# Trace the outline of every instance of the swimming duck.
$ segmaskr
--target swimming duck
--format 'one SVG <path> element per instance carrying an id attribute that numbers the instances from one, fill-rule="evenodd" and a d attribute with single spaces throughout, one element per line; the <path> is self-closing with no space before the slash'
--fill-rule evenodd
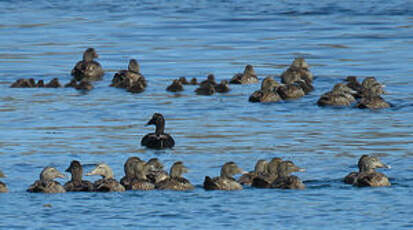
<path id="1" fill-rule="evenodd" d="M 151 158 L 146 164 L 148 167 L 147 173 L 146 175 L 149 180 L 153 183 L 156 184 L 160 182 L 169 178 L 169 176 L 167 172 L 163 170 L 164 166 L 159 160 L 158 158 Z"/>
<path id="2" fill-rule="evenodd" d="M 215 78 L 216 77 L 212 74 L 209 74 L 207 77 L 207 79 L 201 82 L 200 85 L 201 87 L 205 85 L 212 85 L 214 88 L 217 84 Z"/>
<path id="3" fill-rule="evenodd" d="M 254 70 L 253 66 L 248 64 L 245 68 L 243 73 L 239 73 L 234 75 L 232 79 L 230 80 L 230 84 L 249 84 L 258 83 L 259 81 Z"/>
<path id="4" fill-rule="evenodd" d="M 368 95 L 364 94 L 362 98 L 360 100 L 356 105 L 355 107 L 363 109 L 367 108 L 372 110 L 377 109 L 390 108 L 391 106 L 391 104 L 385 101 L 381 96 L 377 95 Z"/>
<path id="5" fill-rule="evenodd" d="M 282 162 L 282 158 L 275 157 L 271 159 L 271 160 L 267 165 L 265 171 L 254 178 L 251 185 L 252 187 L 261 188 L 270 188 L 273 181 L 275 181 L 278 177 L 278 168 L 281 162 Z"/>
<path id="6" fill-rule="evenodd" d="M 141 141 L 141 145 L 146 147 L 149 148 L 157 149 L 170 148 L 174 147 L 175 143 L 174 139 L 168 134 L 164 132 L 165 124 L 165 120 L 162 114 L 158 113 L 154 113 L 156 114 L 153 114 L 152 119 L 145 125 L 155 125 L 156 127 L 155 133 L 150 133 L 144 136 Z"/>
<path id="7" fill-rule="evenodd" d="M 53 79 L 43 87 L 48 88 L 58 88 L 62 87 L 58 79 L 59 78 L 53 78 Z"/>
<path id="8" fill-rule="evenodd" d="M 64 178 L 65 176 L 55 168 L 51 167 L 45 167 L 40 174 L 40 180 L 35 181 L 27 190 L 28 192 L 37 193 L 62 193 L 66 192 L 63 186 L 58 182 L 54 181 L 54 179 L 59 178 Z"/>
<path id="9" fill-rule="evenodd" d="M 355 76 L 348 76 L 348 78 L 347 76 L 345 80 L 347 83 L 347 87 L 348 87 L 356 92 L 358 93 L 355 95 L 357 95 L 361 92 L 363 88 L 362 86 L 357 79 L 357 77 Z"/>
<path id="10" fill-rule="evenodd" d="M 303 189 L 306 187 L 305 186 L 301 180 L 296 176 L 290 175 L 290 173 L 295 172 L 301 172 L 305 171 L 305 170 L 296 166 L 293 162 L 289 161 L 285 161 L 281 162 L 278 168 L 278 176 L 276 180 L 272 183 L 271 188 L 286 189 Z"/>
<path id="11" fill-rule="evenodd" d="M 155 189 L 155 185 L 152 183 L 150 181 L 146 176 L 148 170 L 148 166 L 142 161 L 136 161 L 133 163 L 134 169 L 134 173 L 135 173 L 134 177 L 131 181 L 129 187 L 130 190 L 151 190 Z"/>
<path id="12" fill-rule="evenodd" d="M 78 84 L 77 84 L 74 88 L 78 90 L 89 91 L 93 89 L 94 88 L 92 84 L 89 81 L 83 80 Z"/>
<path id="13" fill-rule="evenodd" d="M 8 188 L 7 188 L 6 184 L 0 181 L 0 193 L 4 193 L 8 192 Z M 5 176 L 1 170 L 0 171 L 0 178 L 4 178 Z"/>
<path id="14" fill-rule="evenodd" d="M 141 85 L 145 88 L 147 85 L 146 81 L 144 77 L 140 72 L 140 67 L 136 59 L 131 59 L 128 66 L 128 70 L 121 70 L 113 76 L 112 83 L 110 86 L 120 88 L 126 88 L 131 87 L 134 83 L 139 81 Z"/>
<path id="15" fill-rule="evenodd" d="M 188 170 L 181 161 L 178 161 L 173 164 L 171 168 L 169 173 L 170 177 L 156 184 L 156 188 L 162 190 L 177 190 L 181 191 L 188 190 L 192 190 L 195 188 L 194 187 L 186 178 L 182 177 L 182 174 L 188 172 Z"/>
<path id="16" fill-rule="evenodd" d="M 388 179 L 384 174 L 375 171 L 376 168 L 391 168 L 390 166 L 383 163 L 382 163 L 378 157 L 368 156 L 358 162 L 361 164 L 359 166 L 360 170 L 355 180 L 354 181 L 353 186 L 362 187 L 374 187 L 387 186 L 391 186 L 391 184 Z"/>
<path id="17" fill-rule="evenodd" d="M 378 82 L 375 77 L 367 77 L 363 80 L 362 85 L 362 94 L 365 93 L 368 95 L 379 95 L 384 94 L 384 90 L 383 89 L 385 86 Z"/>
<path id="18" fill-rule="evenodd" d="M 127 87 L 127 91 L 131 93 L 140 93 L 144 91 L 146 87 L 146 83 L 142 82 L 144 81 L 139 80 L 134 82 L 133 82 Z"/>
<path id="19" fill-rule="evenodd" d="M 312 84 L 309 80 L 301 80 L 303 79 L 296 81 L 295 84 L 296 84 L 303 90 L 305 94 L 308 94 L 314 90 L 314 88 Z"/>
<path id="20" fill-rule="evenodd" d="M 312 82 L 313 80 L 313 76 L 311 72 L 309 70 L 309 66 L 304 59 L 305 58 L 295 58 L 295 59 L 288 69 L 284 72 L 282 73 L 281 78 L 281 82 L 285 84 L 290 84 L 295 82 L 299 80 L 302 80 Z"/>
<path id="21" fill-rule="evenodd" d="M 83 168 L 79 161 L 74 160 L 66 170 L 66 172 L 70 172 L 72 176 L 71 181 L 64 183 L 64 187 L 67 192 L 89 192 L 94 191 L 94 187 L 92 183 L 89 181 L 82 180 Z"/>
<path id="22" fill-rule="evenodd" d="M 366 160 L 369 156 L 365 154 L 361 156 L 358 162 L 358 164 L 359 172 L 352 172 L 347 175 L 344 179 L 344 183 L 349 184 L 353 184 L 356 179 L 358 175 L 361 170 L 361 168 L 364 163 L 362 161 Z"/>
<path id="23" fill-rule="evenodd" d="M 292 83 L 288 84 L 284 84 L 280 86 L 277 88 L 277 92 L 283 100 L 296 99 L 297 99 L 304 96 L 305 94 L 304 90 L 303 90 L 299 84 L 295 83 Z"/>
<path id="24" fill-rule="evenodd" d="M 215 177 L 211 179 L 209 176 L 206 176 L 203 185 L 205 190 L 241 190 L 243 189 L 242 185 L 237 182 L 232 176 L 236 174 L 243 174 L 243 170 L 238 167 L 234 162 L 228 162 L 223 165 L 221 169 L 221 173 L 219 177 Z"/>
<path id="25" fill-rule="evenodd" d="M 83 60 L 78 62 L 72 70 L 71 73 L 75 80 L 80 81 L 84 79 L 90 81 L 102 80 L 100 79 L 104 76 L 104 72 L 100 64 L 96 61 L 94 61 L 95 58 L 99 58 L 96 52 L 93 48 L 89 48 L 84 51 L 83 56 Z"/>
<path id="26" fill-rule="evenodd" d="M 254 171 L 251 171 L 242 175 L 238 180 L 238 182 L 242 185 L 251 185 L 254 179 L 255 178 L 260 175 L 261 175 L 266 172 L 268 163 L 266 160 L 258 160 L 256 163 Z"/>
<path id="27" fill-rule="evenodd" d="M 42 80 L 38 80 L 38 81 L 35 87 L 40 88 L 46 87 L 45 86 L 44 81 Z"/>
<path id="28" fill-rule="evenodd" d="M 130 183 L 131 185 L 132 180 L 135 179 L 135 174 L 136 176 L 135 169 L 135 163 L 143 161 L 138 157 L 134 156 L 128 158 L 124 165 L 124 169 L 125 175 L 122 179 L 121 177 L 120 183 L 124 186 L 126 190 L 130 190 L 131 188 Z"/>
<path id="29" fill-rule="evenodd" d="M 226 93 L 230 91 L 231 89 L 229 88 L 228 81 L 226 80 L 222 80 L 220 83 L 220 84 L 215 85 L 215 91 L 219 93 Z"/>
<path id="30" fill-rule="evenodd" d="M 179 80 L 173 80 L 172 84 L 167 87 L 166 90 L 172 92 L 180 92 L 184 90 L 183 85 L 183 83 Z"/>
<path id="31" fill-rule="evenodd" d="M 193 77 L 189 83 L 191 85 L 197 85 L 198 83 L 196 78 L 194 76 L 194 79 Z"/>
<path id="32" fill-rule="evenodd" d="M 73 78 L 70 82 L 64 85 L 65 88 L 75 88 L 77 85 L 77 81 L 74 79 Z"/>
<path id="33" fill-rule="evenodd" d="M 216 90 L 215 91 L 215 86 L 213 84 L 205 83 L 203 84 L 201 83 L 200 87 L 196 89 L 195 88 L 195 92 L 198 96 L 199 95 L 209 96 L 215 94 Z"/>
<path id="34" fill-rule="evenodd" d="M 276 102 L 281 100 L 281 98 L 276 91 L 280 84 L 271 77 L 267 77 L 262 81 L 261 88 L 261 89 L 256 91 L 252 94 L 250 95 L 249 100 L 251 102 L 259 102 L 263 103 L 268 102 Z"/>
<path id="35" fill-rule="evenodd" d="M 183 85 L 188 85 L 191 84 L 187 81 L 186 77 L 181 77 L 177 80 Z"/>
<path id="36" fill-rule="evenodd" d="M 36 84 L 34 79 L 32 78 L 28 79 L 19 79 L 15 81 L 15 82 L 11 84 L 10 88 L 31 88 L 35 87 Z"/>
<path id="37" fill-rule="evenodd" d="M 357 92 L 353 90 L 346 85 L 342 83 L 337 83 L 334 87 L 332 91 L 326 93 L 321 96 L 317 103 L 320 106 L 350 106 L 352 102 L 353 104 L 356 100 L 353 95 L 357 93 Z"/>
<path id="38" fill-rule="evenodd" d="M 122 186 L 119 182 L 115 180 L 114 175 L 112 170 L 107 164 L 101 163 L 97 165 L 95 169 L 90 172 L 86 174 L 86 176 L 97 175 L 103 176 L 102 177 L 102 179 L 100 179 L 94 182 L 94 185 L 95 191 L 100 192 L 124 192 L 125 190 L 124 186 Z"/>

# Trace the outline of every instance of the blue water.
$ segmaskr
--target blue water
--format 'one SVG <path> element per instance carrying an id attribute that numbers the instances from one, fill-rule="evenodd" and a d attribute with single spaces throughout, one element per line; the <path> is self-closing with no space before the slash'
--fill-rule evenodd
<path id="1" fill-rule="evenodd" d="M 10 193 L 0 195 L 0 229 L 279 229 L 413 229 L 413 89 L 413 5 L 411 1 L 287 1 L 101 1 L 74 1 L 62 2 L 35 0 L 31 1 L 0 1 L 0 150 L 0 168 L 8 177 L 1 180 L 8 184 Z M 118 179 L 123 176 L 123 162 L 134 154 L 146 160 L 157 156 L 168 168 L 175 161 L 182 160 L 191 170 L 186 176 L 198 188 L 189 192 L 154 191 L 101 194 L 92 193 L 30 194 L 24 191 L 38 176 L 43 167 L 50 165 L 64 171 L 74 158 L 86 164 L 106 162 L 113 168 Z M 230 94 L 207 97 L 194 95 L 194 86 L 185 86 L 185 91 L 180 96 L 166 92 L 165 88 L 175 78 L 182 76 L 204 78 L 209 73 L 214 73 L 218 80 L 230 78 L 247 64 L 253 64 L 260 79 L 270 75 L 278 77 L 297 56 L 305 57 L 316 77 L 314 92 L 298 100 L 267 105 L 248 103 L 248 97 L 260 85 L 233 85 Z M 246 170 L 251 170 L 258 159 L 269 159 L 276 156 L 291 160 L 308 171 L 297 174 L 308 187 L 304 191 L 261 190 L 249 188 L 237 192 L 204 191 L 201 186 L 205 175 L 217 176 L 221 165 L 227 161 L 234 161 Z M 347 75 L 372 76 L 387 85 L 385 99 L 396 106 L 390 109 L 371 111 L 348 108 L 344 109 L 320 108 L 315 104 L 320 95 L 330 89 Z M 100 56 L 99 60 L 106 72 L 104 80 L 95 84 L 95 89 L 86 94 L 72 89 L 12 89 L 8 86 L 18 78 L 50 79 L 58 77 L 63 84 L 71 80 L 70 71 L 86 47 L 94 47 Z M 356 170 L 356 162 L 361 154 L 377 153 L 393 169 L 380 171 L 389 176 L 393 186 L 388 188 L 355 188 L 340 181 L 348 172 Z M 161 112 L 167 119 L 166 130 L 175 138 L 176 146 L 173 150 L 158 151 L 146 150 L 139 145 L 140 138 L 154 128 L 144 126 L 154 112 Z M 129 58 L 137 58 L 149 85 L 143 94 L 132 94 L 108 86 L 115 71 L 126 68 Z"/>

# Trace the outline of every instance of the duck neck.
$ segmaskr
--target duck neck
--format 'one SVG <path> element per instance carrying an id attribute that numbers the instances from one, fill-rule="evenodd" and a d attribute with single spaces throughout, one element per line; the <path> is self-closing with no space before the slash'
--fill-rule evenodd
<path id="1" fill-rule="evenodd" d="M 170 171 L 170 177 L 174 178 L 178 178 L 181 177 L 181 172 L 180 174 L 179 170 L 174 170 L 173 167 Z"/>
<path id="2" fill-rule="evenodd" d="M 161 121 L 156 124 L 156 129 L 155 133 L 156 135 L 160 135 L 164 133 L 164 129 L 165 125 L 164 121 Z"/>
<path id="3" fill-rule="evenodd" d="M 360 172 L 368 173 L 372 173 L 376 171 L 375 170 L 374 168 L 371 168 L 367 166 L 363 165 L 360 169 Z"/>
<path id="4" fill-rule="evenodd" d="M 76 171 L 72 172 L 72 179 L 70 179 L 74 182 L 81 182 L 82 180 L 82 171 L 78 172 L 80 171 Z"/>
<path id="5" fill-rule="evenodd" d="M 107 171 L 105 175 L 101 175 L 103 176 L 103 179 L 114 179 L 114 176 L 112 171 Z"/>

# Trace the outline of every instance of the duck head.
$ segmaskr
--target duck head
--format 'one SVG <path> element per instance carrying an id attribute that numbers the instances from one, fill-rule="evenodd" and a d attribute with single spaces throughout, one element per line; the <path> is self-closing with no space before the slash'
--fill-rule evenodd
<path id="1" fill-rule="evenodd" d="M 73 160 L 70 165 L 65 171 L 71 173 L 72 177 L 72 181 L 81 181 L 82 179 L 83 170 L 82 166 L 79 161 L 75 160 Z"/>
<path id="2" fill-rule="evenodd" d="M 254 172 L 255 171 L 257 173 L 264 173 L 266 171 L 268 163 L 266 160 L 261 160 L 263 159 L 259 160 L 258 160 L 255 166 Z"/>
<path id="3" fill-rule="evenodd" d="M 244 70 L 244 74 L 252 75 L 256 75 L 255 71 L 252 65 L 248 64 L 248 66 L 247 64 Z"/>
<path id="4" fill-rule="evenodd" d="M 152 158 L 145 164 L 147 165 L 149 170 L 152 171 L 159 171 L 163 170 L 164 166 L 159 160 L 158 158 Z"/>
<path id="5" fill-rule="evenodd" d="M 365 92 L 363 93 L 373 96 L 378 96 L 385 93 L 383 89 L 385 86 L 378 82 L 375 77 L 367 77 L 363 80 L 362 85 L 362 86 L 365 90 Z"/>
<path id="6" fill-rule="evenodd" d="M 286 176 L 290 176 L 288 175 L 294 172 L 303 172 L 306 170 L 297 166 L 291 161 L 284 161 L 282 162 L 281 162 L 278 168 L 278 176 L 281 177 Z"/>
<path id="7" fill-rule="evenodd" d="M 64 178 L 65 176 L 65 175 L 58 171 L 56 168 L 52 167 L 45 167 L 40 174 L 40 180 L 43 181 L 49 181 L 53 180 L 57 178 Z"/>
<path id="8" fill-rule="evenodd" d="M 374 172 L 374 169 L 379 168 L 386 168 L 390 169 L 392 167 L 389 165 L 385 165 L 387 164 L 382 163 L 378 157 L 368 156 L 367 156 L 361 161 L 359 161 L 361 168 L 361 172 Z"/>
<path id="9" fill-rule="evenodd" d="M 154 132 L 158 135 L 162 134 L 164 132 L 165 120 L 162 114 L 158 113 L 154 113 L 151 119 L 146 125 L 155 125 L 156 127 L 156 131 Z"/>
<path id="10" fill-rule="evenodd" d="M 189 171 L 187 167 L 184 166 L 183 162 L 179 161 L 177 162 L 176 162 L 171 166 L 170 173 L 170 177 L 175 178 L 181 177 L 182 175 L 183 174 L 188 172 Z"/>
<path id="11" fill-rule="evenodd" d="M 125 161 L 124 168 L 125 176 L 130 179 L 134 178 L 135 176 L 135 164 L 142 161 L 141 159 L 135 156 L 133 157 L 129 157 L 126 162 Z"/>
<path id="12" fill-rule="evenodd" d="M 238 174 L 242 174 L 246 173 L 233 162 L 228 162 L 224 164 L 221 169 L 221 177 L 228 178 L 232 178 L 233 175 Z"/>
<path id="13" fill-rule="evenodd" d="M 88 62 L 93 61 L 94 58 L 98 58 L 98 56 L 94 48 L 89 48 L 85 50 L 83 54 L 83 61 L 87 61 Z"/>
<path id="14" fill-rule="evenodd" d="M 146 175 L 147 175 L 149 170 L 149 166 L 144 162 L 143 161 L 139 161 L 139 162 L 134 163 L 133 167 L 134 165 L 135 178 L 142 180 L 146 180 L 147 179 Z"/>
<path id="15" fill-rule="evenodd" d="M 347 76 L 345 80 L 346 81 L 348 82 L 359 83 L 356 76 Z"/>
<path id="16" fill-rule="evenodd" d="M 135 73 L 139 73 L 140 71 L 140 67 L 136 59 L 132 59 L 129 61 L 128 70 L 129 71 Z"/>
<path id="17" fill-rule="evenodd" d="M 104 179 L 114 179 L 113 171 L 112 170 L 108 165 L 104 163 L 101 163 L 97 165 L 95 169 L 90 172 L 86 174 L 86 176 L 97 175 L 103 176 L 101 177 Z"/>
<path id="18" fill-rule="evenodd" d="M 273 79 L 273 77 L 266 77 L 262 82 L 261 86 L 261 90 L 269 90 L 271 91 L 279 87 L 281 85 L 278 82 Z"/>
<path id="19" fill-rule="evenodd" d="M 291 65 L 292 68 L 300 69 L 305 68 L 303 69 L 308 69 L 309 67 L 309 65 L 307 63 L 304 58 L 300 57 L 299 58 L 295 58 L 292 64 Z"/>

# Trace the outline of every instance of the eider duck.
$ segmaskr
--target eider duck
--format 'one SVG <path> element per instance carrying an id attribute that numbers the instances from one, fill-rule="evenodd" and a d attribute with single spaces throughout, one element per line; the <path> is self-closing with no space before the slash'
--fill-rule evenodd
<path id="1" fill-rule="evenodd" d="M 125 189 L 119 182 L 115 180 L 114 175 L 112 170 L 107 164 L 101 163 L 99 164 L 98 164 L 96 168 L 90 172 L 86 174 L 86 176 L 97 175 L 103 176 L 102 177 L 102 179 L 100 179 L 94 182 L 95 191 L 100 192 L 123 192 L 126 190 Z"/>
<path id="2" fill-rule="evenodd" d="M 134 177 L 130 183 L 129 188 L 131 190 L 151 190 L 155 189 L 155 185 L 152 183 L 150 181 L 146 176 L 148 168 L 148 166 L 142 161 L 134 161 L 133 165 L 135 174 Z"/>
<path id="3" fill-rule="evenodd" d="M 126 190 L 130 190 L 131 188 L 130 183 L 131 185 L 132 180 L 135 179 L 136 175 L 135 170 L 135 165 L 137 162 L 141 162 L 142 160 L 138 157 L 132 156 L 134 157 L 129 157 L 125 163 L 124 164 L 124 168 L 125 176 L 121 178 L 120 183 L 124 186 Z"/>
<path id="4" fill-rule="evenodd" d="M 239 73 L 234 75 L 232 79 L 230 80 L 230 84 L 249 84 L 258 83 L 259 81 L 254 70 L 253 66 L 248 64 L 245 68 L 243 73 Z"/>
<path id="5" fill-rule="evenodd" d="M 130 84 L 126 89 L 128 92 L 133 93 L 140 93 L 144 91 L 146 87 L 146 83 L 143 81 L 139 80 L 131 83 Z"/>
<path id="6" fill-rule="evenodd" d="M 267 169 L 268 162 L 265 160 L 258 160 L 256 163 L 255 168 L 254 170 L 244 174 L 238 179 L 238 182 L 242 185 L 251 185 L 253 181 L 256 177 L 261 175 L 265 173 Z"/>
<path id="7" fill-rule="evenodd" d="M 363 88 L 359 81 L 358 81 L 356 76 L 347 76 L 345 80 L 344 81 L 348 82 L 346 83 L 347 87 L 351 88 L 353 90 L 358 93 L 357 95 L 361 92 Z"/>
<path id="8" fill-rule="evenodd" d="M 211 179 L 209 176 L 206 176 L 203 185 L 204 189 L 209 190 L 241 190 L 243 189 L 242 185 L 235 180 L 232 176 L 236 174 L 242 174 L 244 173 L 242 169 L 237 166 L 234 162 L 228 162 L 223 165 L 221 169 L 221 173 L 219 177 L 215 177 Z"/>
<path id="9" fill-rule="evenodd" d="M 280 164 L 282 161 L 282 159 L 277 157 L 273 157 L 270 162 L 267 164 L 266 169 L 264 172 L 254 178 L 251 185 L 252 187 L 261 188 L 270 188 L 273 181 L 275 181 L 278 177 L 278 168 Z"/>
<path id="10" fill-rule="evenodd" d="M 172 84 L 167 87 L 166 90 L 170 92 L 180 92 L 184 90 L 183 85 L 183 83 L 179 80 L 173 80 Z"/>
<path id="11" fill-rule="evenodd" d="M 198 83 L 196 78 L 194 76 L 189 83 L 191 85 L 197 85 Z"/>
<path id="12" fill-rule="evenodd" d="M 8 192 L 8 188 L 7 188 L 6 184 L 0 181 L 0 193 L 6 193 Z M 5 176 L 1 170 L 0 171 L 0 178 L 4 178 Z"/>
<path id="13" fill-rule="evenodd" d="M 289 161 L 285 161 L 281 162 L 278 168 L 278 176 L 276 180 L 272 183 L 271 188 L 286 189 L 303 189 L 306 187 L 305 186 L 301 180 L 296 176 L 290 175 L 290 173 L 295 172 L 301 172 L 305 171 L 305 170 L 296 166 L 293 162 Z"/>
<path id="14" fill-rule="evenodd" d="M 144 136 L 141 141 L 141 145 L 146 147 L 149 148 L 157 149 L 172 148 L 174 147 L 175 143 L 174 139 L 168 134 L 164 132 L 165 124 L 165 120 L 162 114 L 158 113 L 154 113 L 156 114 L 153 114 L 152 119 L 145 125 L 155 125 L 156 127 L 155 133 L 150 133 Z"/>
<path id="15" fill-rule="evenodd" d="M 163 171 L 164 166 L 159 160 L 158 158 L 151 158 L 146 164 L 148 168 L 146 176 L 151 182 L 155 184 L 160 182 L 160 181 L 168 179 L 169 177 L 168 173 L 164 170 Z"/>
<path id="16" fill-rule="evenodd" d="M 48 88 L 58 88 L 62 87 L 58 79 L 59 78 L 53 78 L 53 79 L 43 87 Z"/>
<path id="17" fill-rule="evenodd" d="M 379 82 L 378 82 L 375 77 L 367 77 L 363 80 L 362 85 L 362 93 L 364 93 L 364 91 L 368 91 L 365 93 L 369 94 L 378 95 L 384 94 L 384 92 L 383 88 L 386 87 Z"/>
<path id="18" fill-rule="evenodd" d="M 30 79 L 19 79 L 15 81 L 15 82 L 11 84 L 10 88 L 34 88 L 36 85 L 35 80 L 32 78 L 28 78 Z"/>
<path id="19" fill-rule="evenodd" d="M 277 88 L 277 92 L 283 100 L 296 99 L 303 97 L 305 94 L 304 90 L 303 90 L 299 84 L 295 83 L 291 83 L 289 84 L 284 84 L 280 86 Z"/>
<path id="20" fill-rule="evenodd" d="M 390 166 L 385 164 L 380 161 L 378 157 L 369 156 L 365 156 L 362 160 L 360 158 L 359 164 L 360 170 L 357 176 L 354 181 L 353 186 L 362 187 L 374 187 L 387 186 L 391 186 L 391 182 L 390 184 L 388 177 L 383 174 L 374 170 L 377 168 L 391 168 Z"/>
<path id="21" fill-rule="evenodd" d="M 304 59 L 305 58 L 295 58 L 295 59 L 288 69 L 284 72 L 282 73 L 281 78 L 281 82 L 285 84 L 288 84 L 293 83 L 299 80 L 302 80 L 312 82 L 313 80 L 313 76 L 309 69 L 309 66 Z"/>
<path id="22" fill-rule="evenodd" d="M 334 86 L 333 90 L 322 95 L 318 101 L 317 100 L 317 105 L 320 106 L 349 106 L 354 102 L 356 101 L 355 97 L 352 95 L 358 93 L 342 83 L 339 83 Z"/>
<path id="23" fill-rule="evenodd" d="M 45 167 L 40 174 L 40 180 L 35 181 L 27 190 L 28 192 L 37 193 L 62 193 L 66 192 L 66 191 L 62 185 L 58 182 L 54 181 L 54 179 L 59 178 L 64 178 L 65 176 L 55 168 L 51 167 Z"/>
<path id="24" fill-rule="evenodd" d="M 182 174 L 188 172 L 188 170 L 181 161 L 179 161 L 174 163 L 171 167 L 169 175 L 169 178 L 162 181 L 156 184 L 156 188 L 162 190 L 176 190 L 181 191 L 188 190 L 192 190 L 195 188 L 194 187 L 186 178 L 182 177 Z"/>
<path id="25" fill-rule="evenodd" d="M 213 84 L 205 83 L 203 84 L 201 84 L 199 88 L 195 89 L 195 93 L 198 95 L 210 96 L 211 95 L 215 94 L 216 90 L 215 91 L 215 86 Z"/>
<path id="26" fill-rule="evenodd" d="M 230 91 L 231 89 L 229 88 L 228 81 L 226 80 L 222 80 L 220 83 L 215 86 L 215 91 L 219 93 L 226 93 Z"/>
<path id="27" fill-rule="evenodd" d="M 75 160 L 73 160 L 70 165 L 65 171 L 71 173 L 72 176 L 70 181 L 65 183 L 64 187 L 67 192 L 89 192 L 94 191 L 94 187 L 92 183 L 90 181 L 82 180 L 83 172 L 83 168 L 79 161 Z"/>
<path id="28" fill-rule="evenodd" d="M 90 81 L 102 80 L 100 79 L 104 76 L 104 72 L 100 64 L 96 61 L 94 61 L 95 58 L 99 58 L 96 52 L 93 48 L 89 48 L 84 51 L 83 56 L 83 60 L 78 62 L 72 70 L 71 73 L 75 80 L 80 81 L 84 79 Z"/>
<path id="29" fill-rule="evenodd" d="M 363 95 L 363 96 L 360 100 L 356 105 L 355 107 L 362 109 L 366 109 L 365 108 L 373 110 L 377 109 L 390 108 L 391 106 L 391 104 L 385 101 L 381 96 L 377 95 Z"/>
<path id="30" fill-rule="evenodd" d="M 252 94 L 251 94 L 249 98 L 249 102 L 259 102 L 263 103 L 270 102 L 276 102 L 281 100 L 281 98 L 277 92 L 276 90 L 281 85 L 271 77 L 267 77 L 262 81 L 261 88 L 261 89 L 256 91 Z"/>
<path id="31" fill-rule="evenodd" d="M 75 89 L 85 91 L 89 91 L 93 89 L 94 88 L 92 84 L 90 82 L 86 80 L 82 80 L 81 82 L 74 87 Z"/>
<path id="32" fill-rule="evenodd" d="M 140 82 L 140 85 L 142 85 L 144 89 L 147 85 L 146 80 L 142 74 L 140 72 L 140 67 L 136 59 L 131 59 L 128 66 L 128 70 L 121 70 L 113 76 L 112 83 L 110 86 L 120 88 L 126 88 L 131 87 L 133 86 L 135 82 Z"/>
<path id="33" fill-rule="evenodd" d="M 186 77 L 181 77 L 177 80 L 183 85 L 188 85 L 191 84 L 187 81 Z"/>
<path id="34" fill-rule="evenodd" d="M 201 87 L 205 85 L 212 85 L 214 88 L 217 84 L 215 78 L 216 77 L 212 74 L 209 74 L 207 77 L 207 79 L 201 82 L 200 85 Z"/>
<path id="35" fill-rule="evenodd" d="M 352 172 L 347 175 L 344 179 L 344 183 L 349 184 L 353 184 L 358 175 L 361 170 L 362 164 L 363 164 L 362 161 L 363 161 L 369 157 L 369 156 L 365 154 L 361 156 L 358 162 L 358 166 L 359 172 Z"/>

